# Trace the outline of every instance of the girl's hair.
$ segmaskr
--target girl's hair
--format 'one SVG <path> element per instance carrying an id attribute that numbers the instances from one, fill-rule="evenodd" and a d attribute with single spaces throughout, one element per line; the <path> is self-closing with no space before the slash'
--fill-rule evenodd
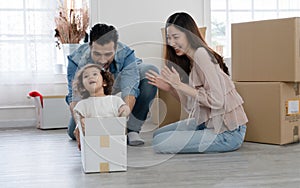
<path id="1" fill-rule="evenodd" d="M 191 66 L 189 58 L 185 55 L 181 56 L 177 56 L 175 50 L 169 45 L 168 44 L 166 31 L 169 26 L 171 25 L 175 27 L 186 34 L 188 40 L 192 48 L 195 49 L 201 47 L 205 48 L 208 53 L 211 57 L 214 63 L 218 63 L 221 69 L 228 75 L 229 75 L 228 67 L 226 65 L 223 60 L 223 57 L 221 56 L 207 45 L 207 44 L 200 33 L 198 28 L 197 25 L 193 19 L 189 14 L 183 12 L 177 13 L 176 13 L 170 16 L 167 21 L 165 27 L 165 33 L 166 39 L 165 50 L 166 48 L 165 59 L 168 67 L 172 63 L 174 63 L 180 67 L 188 76 L 191 70 Z"/>
<path id="2" fill-rule="evenodd" d="M 86 69 L 94 67 L 95 68 L 99 69 L 100 72 L 103 79 L 103 83 L 106 83 L 106 86 L 103 86 L 105 96 L 106 95 L 110 95 L 112 91 L 112 88 L 114 81 L 113 75 L 109 72 L 104 71 L 99 65 L 95 64 L 88 64 L 83 67 L 76 73 L 75 78 L 73 84 L 73 90 L 76 95 L 80 95 L 83 99 L 90 97 L 90 93 L 86 90 L 83 84 L 83 73 L 84 73 Z"/>

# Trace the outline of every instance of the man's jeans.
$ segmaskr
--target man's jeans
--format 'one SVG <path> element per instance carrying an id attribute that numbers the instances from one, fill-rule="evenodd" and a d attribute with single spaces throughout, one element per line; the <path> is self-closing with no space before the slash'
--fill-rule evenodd
<path id="1" fill-rule="evenodd" d="M 140 91 L 140 95 L 137 97 L 136 102 L 131 114 L 130 113 L 129 119 L 127 123 L 127 128 L 133 131 L 138 132 L 140 131 L 143 124 L 147 117 L 147 115 L 149 111 L 150 106 L 157 92 L 157 88 L 155 86 L 148 84 L 148 80 L 145 77 L 145 73 L 150 70 L 152 70 L 158 73 L 158 68 L 153 65 L 142 63 L 138 65 L 140 76 L 140 82 L 139 87 Z M 69 122 L 68 129 L 68 134 L 71 138 L 75 140 L 76 139 L 73 133 L 74 130 L 76 126 L 76 124 L 73 118 L 74 117 L 71 117 Z"/>
<path id="2" fill-rule="evenodd" d="M 153 146 L 154 150 L 158 153 L 201 153 L 220 152 L 224 152 L 233 151 L 239 149 L 243 143 L 246 131 L 246 125 L 242 125 L 238 128 L 232 131 L 226 131 L 220 134 L 214 133 L 212 129 L 205 128 L 204 124 L 198 125 L 196 124 L 195 119 L 188 119 L 176 122 L 161 128 L 155 131 L 153 135 Z"/>

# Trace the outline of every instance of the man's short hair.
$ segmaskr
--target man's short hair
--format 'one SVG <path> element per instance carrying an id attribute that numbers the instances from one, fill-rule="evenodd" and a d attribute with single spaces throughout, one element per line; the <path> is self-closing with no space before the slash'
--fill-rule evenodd
<path id="1" fill-rule="evenodd" d="M 109 26 L 105 24 L 96 24 L 91 28 L 90 33 L 90 43 L 88 44 L 92 45 L 93 42 L 95 42 L 101 45 L 107 44 L 108 43 L 112 41 L 114 42 L 116 48 L 118 39 L 118 33 L 114 26 Z"/>

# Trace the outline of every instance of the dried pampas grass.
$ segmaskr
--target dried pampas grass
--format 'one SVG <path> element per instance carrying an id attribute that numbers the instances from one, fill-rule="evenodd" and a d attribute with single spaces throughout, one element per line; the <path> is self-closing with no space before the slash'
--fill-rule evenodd
<path id="1" fill-rule="evenodd" d="M 59 47 L 59 43 L 65 44 L 66 43 L 79 43 L 81 39 L 85 38 L 87 27 L 88 29 L 89 21 L 88 8 L 86 0 L 81 0 L 80 4 L 83 5 L 79 8 L 77 8 L 75 4 L 79 2 L 79 0 L 63 0 L 63 3 L 61 2 L 62 0 L 58 0 L 59 6 L 59 14 L 55 19 L 56 26 L 55 33 L 55 37 L 57 37 L 58 41 L 57 40 L 58 44 Z"/>

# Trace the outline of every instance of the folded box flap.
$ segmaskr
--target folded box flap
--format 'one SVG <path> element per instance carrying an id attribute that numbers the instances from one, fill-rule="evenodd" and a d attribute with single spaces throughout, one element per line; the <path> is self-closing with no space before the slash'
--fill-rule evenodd
<path id="1" fill-rule="evenodd" d="M 102 118 L 99 117 L 95 118 L 85 118 L 85 136 L 89 136 L 108 135 L 125 135 L 126 125 L 126 117 L 116 117 Z"/>

